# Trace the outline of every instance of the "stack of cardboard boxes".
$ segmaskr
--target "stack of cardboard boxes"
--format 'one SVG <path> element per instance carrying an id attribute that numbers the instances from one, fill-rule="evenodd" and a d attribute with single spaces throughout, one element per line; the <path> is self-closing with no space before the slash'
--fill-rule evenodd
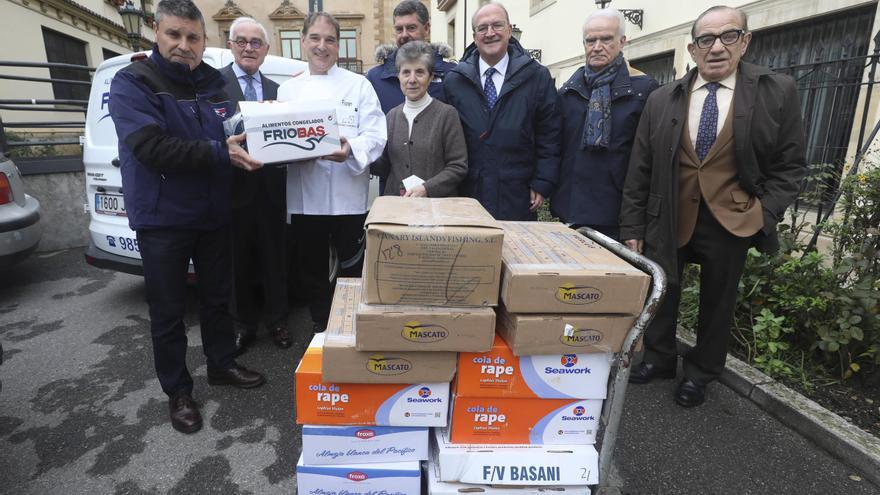
<path id="1" fill-rule="evenodd" d="M 474 200 L 381 198 L 375 202 L 368 218 L 364 279 L 338 279 L 326 333 L 315 338 L 296 371 L 297 422 L 303 425 L 303 454 L 297 467 L 299 493 L 376 493 L 420 494 L 421 490 L 419 461 L 428 459 L 428 426 L 444 427 L 448 424 L 449 386 L 455 372 L 457 351 L 487 351 L 491 347 L 495 326 L 495 310 L 499 290 L 503 233 L 497 222 Z"/>
<path id="2" fill-rule="evenodd" d="M 612 362 L 643 303 L 649 281 L 646 275 L 561 223 L 497 222 L 475 201 L 463 198 L 433 199 L 384 197 L 375 202 L 367 221 L 364 279 L 339 279 L 326 332 L 314 338 L 296 372 L 297 422 L 303 425 L 303 454 L 297 466 L 299 493 L 421 493 L 419 461 L 429 459 L 427 479 L 429 494 L 441 495 L 466 492 L 530 494 L 549 489 L 562 494 L 586 494 L 598 480 L 595 438 Z"/>
<path id="3" fill-rule="evenodd" d="M 454 385 L 450 429 L 434 432 L 438 465 L 430 484 L 432 494 L 455 493 L 454 487 L 468 487 L 459 483 L 503 485 L 550 485 L 564 493 L 590 493 L 585 485 L 597 483 L 597 453 L 593 446 L 612 362 L 643 303 L 649 281 L 646 275 L 566 226 L 558 223 L 500 222 L 505 231 L 501 296 L 502 305 L 498 309 L 498 335 L 489 353 L 461 353 Z"/>

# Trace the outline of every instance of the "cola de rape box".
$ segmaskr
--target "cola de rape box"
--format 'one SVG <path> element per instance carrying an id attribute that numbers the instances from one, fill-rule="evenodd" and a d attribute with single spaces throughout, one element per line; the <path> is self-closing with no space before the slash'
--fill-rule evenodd
<path id="1" fill-rule="evenodd" d="M 472 353 L 463 352 L 459 354 L 458 372 L 456 376 L 455 387 L 455 397 L 497 397 L 531 399 L 606 399 L 607 386 L 613 355 L 609 353 L 572 353 L 520 356 L 516 357 L 504 340 L 496 335 L 493 347 L 488 352 Z"/>
<path id="2" fill-rule="evenodd" d="M 330 382 L 355 383 L 405 383 L 450 382 L 455 372 L 457 354 L 454 352 L 374 351 L 358 351 L 356 347 L 357 341 L 355 323 L 356 308 L 360 305 L 361 289 L 361 279 L 353 278 L 341 278 L 337 281 L 323 347 L 323 380 Z"/>
<path id="3" fill-rule="evenodd" d="M 293 105 L 287 102 L 271 101 L 241 101 L 238 106 L 242 117 L 248 152 L 254 158 L 266 164 L 296 161 L 325 156 L 330 154 L 341 146 L 335 108 L 331 101 L 317 101 Z"/>
<path id="4" fill-rule="evenodd" d="M 380 463 L 424 460 L 428 458 L 428 428 L 424 427 L 352 426 L 302 425 L 302 452 L 304 463 L 310 465 L 327 465 L 361 463 Z"/>
<path id="5" fill-rule="evenodd" d="M 295 371 L 295 392 L 296 420 L 298 424 L 389 426 L 404 426 L 417 427 L 446 425 L 449 403 L 449 383 L 395 384 L 390 383 L 374 384 L 344 383 L 327 382 L 322 380 L 322 349 L 325 337 L 322 332 L 314 336 Z"/>
<path id="6" fill-rule="evenodd" d="M 460 307 L 497 305 L 501 270 L 501 248 L 504 234 L 498 222 L 473 198 L 424 198 L 381 196 L 374 201 L 366 221 L 366 245 L 364 267 L 364 302 L 369 304 L 422 305 Z"/>
<path id="7" fill-rule="evenodd" d="M 503 270 L 501 286 L 501 299 L 510 313 L 590 313 L 639 314 L 643 307 L 650 281 L 648 275 L 598 244 L 563 224 L 551 222 L 499 222 L 504 229 Z"/>
<path id="8" fill-rule="evenodd" d="M 455 395 L 451 414 L 450 439 L 454 443 L 538 444 L 543 445 L 577 445 L 594 444 L 603 400 L 551 399 L 526 399 L 463 397 Z"/>
<path id="9" fill-rule="evenodd" d="M 598 453 L 593 445 L 569 445 L 499 444 L 490 442 L 452 443 L 446 429 L 435 428 L 432 440 L 432 453 L 438 464 L 440 481 L 487 485 L 546 486 L 572 485 L 577 486 L 598 484 Z"/>

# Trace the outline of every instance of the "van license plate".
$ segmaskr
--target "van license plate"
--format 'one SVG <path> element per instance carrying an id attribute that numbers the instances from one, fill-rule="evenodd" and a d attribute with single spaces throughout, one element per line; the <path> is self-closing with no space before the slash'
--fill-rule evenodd
<path id="1" fill-rule="evenodd" d="M 118 216 L 126 216 L 123 195 L 106 194 L 96 193 L 95 198 L 95 207 L 96 213 Z"/>

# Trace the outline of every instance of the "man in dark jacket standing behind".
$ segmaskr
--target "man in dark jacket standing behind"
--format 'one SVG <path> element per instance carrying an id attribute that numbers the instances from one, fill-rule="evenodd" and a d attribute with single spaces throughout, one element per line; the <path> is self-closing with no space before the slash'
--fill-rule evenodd
<path id="1" fill-rule="evenodd" d="M 586 62 L 559 90 L 562 119 L 562 152 L 560 180 L 551 202 L 551 211 L 563 221 L 572 224 L 573 228 L 588 226 L 616 240 L 619 234 L 618 222 L 623 185 L 637 125 L 648 96 L 658 85 L 653 79 L 628 65 L 621 51 L 626 42 L 624 17 L 619 11 L 610 8 L 592 12 L 584 24 L 583 34 Z"/>
<path id="2" fill-rule="evenodd" d="M 418 0 L 402 0 L 393 11 L 393 24 L 397 49 L 410 41 L 419 41 L 430 42 L 430 13 L 423 3 Z M 367 72 L 366 77 L 374 88 L 380 101 L 383 113 L 387 114 L 395 107 L 404 103 L 404 95 L 400 88 L 398 77 L 398 69 L 395 62 L 397 53 L 396 49 L 386 55 L 382 64 L 374 67 Z M 434 73 L 428 91 L 432 98 L 444 101 L 442 83 L 446 73 L 456 65 L 446 61 L 439 51 L 435 54 Z"/>
<path id="3" fill-rule="evenodd" d="M 795 82 L 791 77 L 741 61 L 751 38 L 743 11 L 723 6 L 709 8 L 694 22 L 688 49 L 697 66 L 683 78 L 655 91 L 647 101 L 636 135 L 623 194 L 620 235 L 627 245 L 659 263 L 669 280 L 667 296 L 645 335 L 645 360 L 630 374 L 631 383 L 646 383 L 656 378 L 674 378 L 677 366 L 676 333 L 683 264 L 690 262 L 700 264 L 700 297 L 696 346 L 683 355 L 684 377 L 674 399 L 680 406 L 691 407 L 704 403 L 706 386 L 723 372 L 739 282 L 750 245 L 769 253 L 779 248 L 775 226 L 797 194 L 806 169 L 804 137 Z"/>
<path id="4" fill-rule="evenodd" d="M 155 23 L 156 42 L 150 57 L 118 71 L 111 84 L 109 110 L 116 127 L 124 195 L 130 227 L 136 232 L 139 250 L 142 257 L 156 371 L 163 391 L 169 396 L 171 426 L 184 433 L 194 433 L 202 427 L 202 418 L 192 396 L 193 381 L 186 366 L 187 337 L 184 322 L 187 269 L 191 258 L 198 277 L 201 334 L 209 384 L 252 388 L 263 384 L 264 376 L 236 364 L 232 320 L 228 308 L 231 291 L 230 199 L 232 187 L 232 166 L 252 171 L 262 166 L 241 148 L 244 134 L 226 139 L 222 121 L 235 110 L 223 89 L 224 81 L 220 73 L 202 61 L 205 48 L 205 31 L 203 15 L 190 0 L 163 0 L 157 5 Z"/>
<path id="5" fill-rule="evenodd" d="M 557 94 L 548 70 L 530 57 L 518 42 L 511 38 L 512 30 L 506 9 L 498 3 L 488 3 L 477 10 L 472 19 L 474 43 L 467 48 L 459 64 L 445 76 L 444 87 L 445 100 L 459 111 L 467 145 L 469 169 L 467 176 L 460 186 L 460 193 L 478 200 L 497 220 L 534 220 L 538 209 L 553 190 L 558 178 L 560 146 L 560 116 L 557 106 Z"/>
<path id="6" fill-rule="evenodd" d="M 286 198 L 286 167 L 270 166 L 251 171 L 233 169 L 234 186 L 232 196 L 233 220 L 233 249 L 235 317 L 241 328 L 236 331 L 236 347 L 242 353 L 255 338 L 260 318 L 254 288 L 258 285 L 262 286 L 263 320 L 278 348 L 289 348 L 292 343 L 287 327 L 288 312 L 286 254 L 285 234 L 287 225 Z M 234 62 L 220 71 L 226 81 L 225 90 L 233 102 L 272 100 L 277 98 L 278 85 L 259 71 L 269 50 L 266 29 L 252 18 L 240 17 L 231 23 L 227 45 L 234 55 Z"/>

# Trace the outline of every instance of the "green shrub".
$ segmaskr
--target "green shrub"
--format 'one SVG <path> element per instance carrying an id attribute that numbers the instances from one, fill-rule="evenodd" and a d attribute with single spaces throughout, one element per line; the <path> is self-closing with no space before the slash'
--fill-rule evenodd
<path id="1" fill-rule="evenodd" d="M 842 183 L 843 193 L 839 208 L 841 219 L 822 226 L 833 239 L 831 251 L 827 254 L 808 249 L 803 240 L 806 228 L 805 217 L 790 213 L 789 223 L 779 224 L 781 251 L 772 255 L 759 254 L 755 249 L 749 250 L 740 288 L 732 329 L 733 345 L 751 363 L 772 376 L 809 377 L 816 366 L 830 376 L 845 380 L 859 373 L 877 373 L 880 363 L 880 237 L 880 169 L 876 169 L 845 179 Z M 697 270 L 689 267 L 683 278 L 682 304 L 680 320 L 683 325 L 695 326 L 699 292 Z M 813 180 L 828 180 L 819 173 Z"/>

